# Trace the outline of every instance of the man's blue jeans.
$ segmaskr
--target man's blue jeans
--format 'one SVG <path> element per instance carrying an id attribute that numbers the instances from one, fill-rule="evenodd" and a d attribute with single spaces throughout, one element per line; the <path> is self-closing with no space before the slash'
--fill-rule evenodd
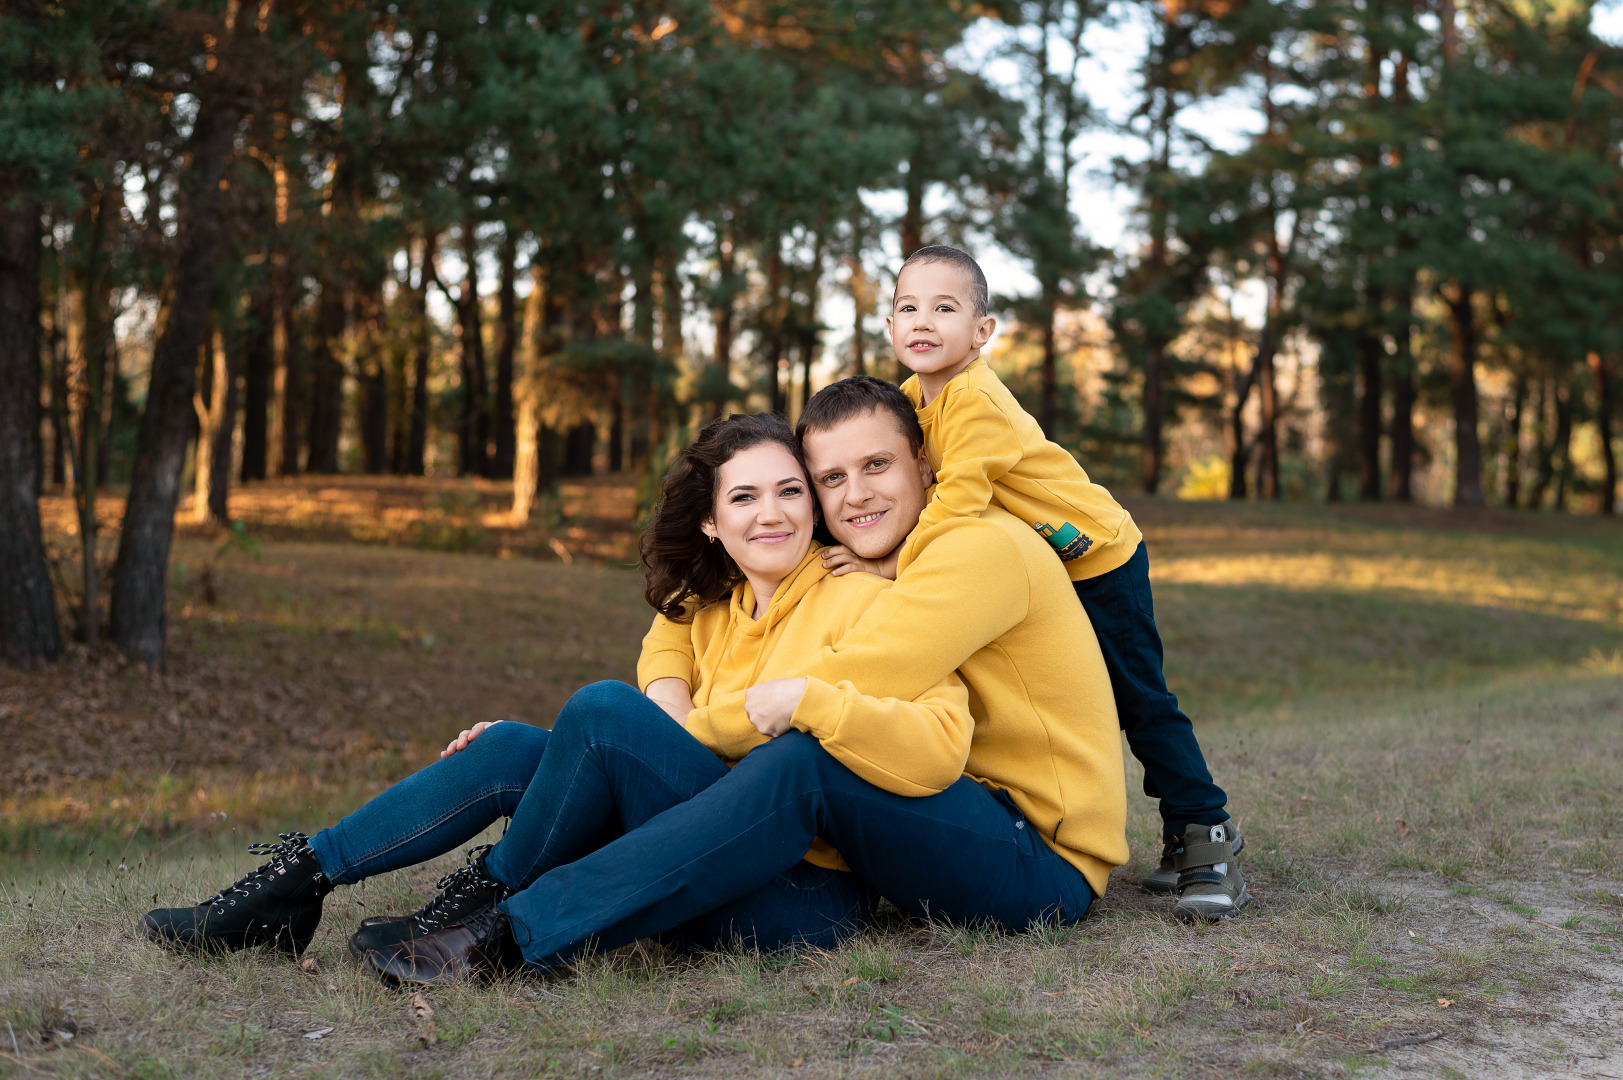
<path id="1" fill-rule="evenodd" d="M 1188 717 L 1179 709 L 1176 697 L 1168 690 L 1163 673 L 1163 646 L 1155 624 L 1146 546 L 1141 542 L 1128 563 L 1103 575 L 1073 584 L 1094 629 L 1106 662 L 1122 726 L 1132 752 L 1144 767 L 1144 794 L 1160 800 L 1164 836 L 1180 838 L 1189 824 L 1215 825 L 1228 819 L 1225 794 L 1213 781 Z"/>
<path id="2" fill-rule="evenodd" d="M 404 779 L 310 840 L 323 872 L 338 885 L 430 860 L 459 846 L 504 816 L 513 820 L 485 860 L 488 873 L 516 890 L 588 854 L 727 777 L 728 767 L 648 699 L 626 684 L 606 682 L 583 688 L 567 702 L 550 732 L 524 724 L 502 722 L 484 730 L 467 748 Z M 768 950 L 798 942 L 829 948 L 872 921 L 872 892 L 852 874 L 823 869 L 802 861 L 809 839 L 800 852 L 752 885 L 657 929 L 669 943 L 705 949 L 739 943 Z"/>
<path id="3" fill-rule="evenodd" d="M 527 962 L 543 970 L 558 965 L 589 939 L 607 949 L 660 933 L 762 888 L 796 863 L 816 836 L 830 841 L 858 874 L 906 913 L 957 922 L 986 922 L 1017 929 L 1044 922 L 1075 922 L 1086 913 L 1094 897 L 1083 875 L 1046 845 L 1008 797 L 964 777 L 939 795 L 909 798 L 885 792 L 852 773 L 808 734 L 792 731 L 753 750 L 724 777 L 589 854 L 549 870 L 500 906 L 510 917 Z"/>

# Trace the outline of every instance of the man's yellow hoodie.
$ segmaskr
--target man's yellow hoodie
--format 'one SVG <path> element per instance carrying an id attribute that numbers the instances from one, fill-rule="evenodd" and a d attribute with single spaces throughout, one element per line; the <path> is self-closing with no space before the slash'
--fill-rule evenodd
<path id="1" fill-rule="evenodd" d="M 977 517 L 951 517 L 926 529 L 919 556 L 901 564 L 898 579 L 875 593 L 856 623 L 795 664 L 749 680 L 744 686 L 775 677 L 806 676 L 809 688 L 793 718 L 794 726 L 817 736 L 834 755 L 874 785 L 899 794 L 924 794 L 944 788 L 943 765 L 958 759 L 960 772 L 995 790 L 1004 790 L 1052 849 L 1083 873 L 1096 895 L 1103 895 L 1111 868 L 1127 861 L 1125 780 L 1116 708 L 1107 670 L 1091 625 L 1070 588 L 1064 567 L 1033 529 L 995 506 Z M 920 716 L 893 709 L 853 713 L 844 704 L 856 688 L 885 701 L 906 702 L 927 694 L 956 670 L 966 685 L 974 727 L 966 745 L 957 725 L 920 723 Z M 702 684 L 705 659 L 690 638 L 656 622 L 643 646 L 639 683 L 667 675 Z M 740 706 L 710 709 L 701 738 L 732 749 L 761 741 L 744 712 Z M 832 582 L 875 578 L 853 572 Z M 928 775 L 928 784 L 903 782 Z"/>
<path id="2" fill-rule="evenodd" d="M 799 676 L 829 646 L 838 641 L 893 583 L 863 572 L 834 577 L 822 566 L 820 546 L 814 544 L 804 561 L 781 582 L 760 620 L 753 617 L 757 599 L 747 581 L 737 585 L 729 599 L 698 610 L 688 624 L 656 616 L 638 663 L 639 689 L 662 677 L 678 677 L 689 684 L 695 707 L 686 719 L 686 729 L 720 757 L 732 763 L 766 740 L 747 720 L 743 692 L 762 681 Z M 866 780 L 902 794 L 921 795 L 941 791 L 962 776 L 974 726 L 964 684 L 951 669 L 904 699 L 861 692 L 848 678 L 809 678 L 806 698 L 814 701 L 823 729 L 817 733 L 831 754 Z M 832 848 L 818 840 L 807 860 L 834 869 L 847 869 Z M 896 741 L 916 746 L 916 752 L 897 756 Z"/>

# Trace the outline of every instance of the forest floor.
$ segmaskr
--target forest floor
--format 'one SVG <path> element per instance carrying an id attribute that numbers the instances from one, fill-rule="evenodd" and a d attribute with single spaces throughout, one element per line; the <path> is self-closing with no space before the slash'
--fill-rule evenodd
<path id="1" fill-rule="evenodd" d="M 908 923 L 896 916 L 835 952 L 685 957 L 638 945 L 588 962 L 571 976 L 432 990 L 433 1046 L 400 997 L 359 972 L 344 945 L 362 915 L 417 906 L 461 854 L 336 893 L 303 968 L 262 951 L 204 960 L 171 956 L 133 934 L 146 907 L 197 899 L 252 867 L 243 845 L 283 828 L 313 830 L 428 760 L 471 720 L 509 718 L 546 725 L 573 688 L 599 678 L 629 678 L 648 615 L 625 563 L 521 557 L 525 544 L 446 542 L 275 529 L 246 511 L 256 544 L 225 544 L 188 529 L 175 545 L 169 669 L 156 676 L 81 651 L 47 672 L 0 674 L 0 992 L 0 1076 L 748 1076 L 932 1077 L 1005 1076 L 1623 1076 L 1623 528 L 1612 522 L 1495 513 L 1146 502 L 1132 505 L 1149 538 L 1168 668 L 1249 844 L 1241 860 L 1256 900 L 1230 923 L 1187 928 L 1136 884 L 1158 855 L 1153 804 L 1130 795 L 1131 862 L 1080 926 L 1021 934 Z M 250 488 L 239 502 L 389 499 L 432 519 L 440 491 L 325 481 Z M 579 519 L 611 497 L 630 515 L 630 487 L 583 488 Z M 331 513 L 365 525 L 368 511 Z"/>

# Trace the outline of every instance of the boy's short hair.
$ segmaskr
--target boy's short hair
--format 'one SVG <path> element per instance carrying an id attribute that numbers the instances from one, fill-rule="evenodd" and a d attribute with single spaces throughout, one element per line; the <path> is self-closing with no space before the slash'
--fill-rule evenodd
<path id="1" fill-rule="evenodd" d="M 900 431 L 907 439 L 911 454 L 916 457 L 924 447 L 924 436 L 913 403 L 895 385 L 872 376 L 859 375 L 830 384 L 814 395 L 806 405 L 797 423 L 795 431 L 796 440 L 803 446 L 806 433 L 828 430 L 847 420 L 876 409 L 891 413 Z"/>
<path id="2" fill-rule="evenodd" d="M 989 305 L 989 287 L 984 272 L 975 259 L 965 251 L 948 245 L 929 245 L 919 249 L 906 259 L 897 276 L 898 284 L 902 270 L 916 263 L 949 263 L 963 270 L 969 278 L 972 286 L 975 318 L 981 318 L 987 314 Z"/>

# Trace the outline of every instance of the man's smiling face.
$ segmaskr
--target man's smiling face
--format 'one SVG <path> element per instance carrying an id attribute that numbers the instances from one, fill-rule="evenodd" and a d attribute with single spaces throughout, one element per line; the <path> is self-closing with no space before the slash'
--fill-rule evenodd
<path id="1" fill-rule="evenodd" d="M 916 524 L 927 501 L 926 492 L 933 475 L 922 450 L 915 456 L 895 418 L 883 409 L 875 408 L 820 431 L 805 431 L 802 448 L 825 521 L 836 540 L 862 558 L 880 559 L 901 544 Z"/>

